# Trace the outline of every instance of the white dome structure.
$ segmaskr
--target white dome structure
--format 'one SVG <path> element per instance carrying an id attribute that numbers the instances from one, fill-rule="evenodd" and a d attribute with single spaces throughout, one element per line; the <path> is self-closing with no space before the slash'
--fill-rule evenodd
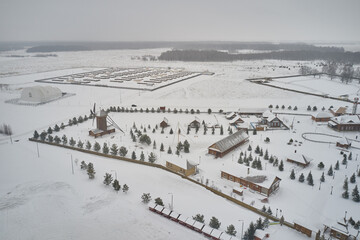
<path id="1" fill-rule="evenodd" d="M 35 86 L 33 87 L 27 87 L 23 89 L 21 94 L 20 101 L 26 102 L 39 103 L 44 103 L 62 97 L 62 93 L 59 88 L 55 87 L 47 86 Z"/>

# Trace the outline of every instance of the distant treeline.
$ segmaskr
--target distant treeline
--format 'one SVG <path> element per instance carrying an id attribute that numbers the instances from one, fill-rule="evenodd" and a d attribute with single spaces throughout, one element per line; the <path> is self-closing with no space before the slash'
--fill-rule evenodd
<path id="1" fill-rule="evenodd" d="M 289 51 L 308 51 L 331 52 L 344 52 L 344 48 L 332 47 L 322 47 L 301 43 L 282 43 L 278 44 L 262 42 L 264 43 L 255 42 L 257 43 L 245 42 L 53 42 L 49 43 L 34 43 L 29 46 L 34 46 L 27 49 L 27 52 L 48 52 L 71 51 L 109 50 L 122 49 L 139 49 L 162 48 L 166 48 L 187 50 L 191 49 L 200 50 L 225 50 L 231 52 L 238 50 L 248 49 L 262 51 L 276 51 L 280 50 Z"/>
<path id="2" fill-rule="evenodd" d="M 187 61 L 210 62 L 236 61 L 239 60 L 262 60 L 266 59 L 285 60 L 294 60 L 303 61 L 320 60 L 341 62 L 345 62 L 360 63 L 360 52 L 329 51 L 308 50 L 290 51 L 277 51 L 260 53 L 230 54 L 225 52 L 210 50 L 173 50 L 171 51 L 164 52 L 159 56 L 158 60 L 175 61 Z"/>

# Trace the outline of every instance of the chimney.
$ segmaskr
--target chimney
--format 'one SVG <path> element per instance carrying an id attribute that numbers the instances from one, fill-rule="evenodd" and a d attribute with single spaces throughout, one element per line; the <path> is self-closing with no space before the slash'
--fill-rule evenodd
<path id="1" fill-rule="evenodd" d="M 250 172 L 250 168 L 249 167 L 247 172 L 249 172 L 247 174 L 251 173 Z"/>

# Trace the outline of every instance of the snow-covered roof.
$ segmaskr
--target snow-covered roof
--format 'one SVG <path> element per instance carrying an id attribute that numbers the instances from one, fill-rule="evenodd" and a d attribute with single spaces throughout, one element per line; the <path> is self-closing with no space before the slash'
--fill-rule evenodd
<path id="1" fill-rule="evenodd" d="M 338 124 L 360 124 L 360 115 L 342 115 L 344 116 L 335 117 L 331 118 L 332 121 Z"/>
<path id="2" fill-rule="evenodd" d="M 352 225 L 348 223 L 344 223 L 344 221 L 343 219 L 337 222 L 333 225 L 332 224 L 331 228 L 346 235 L 357 236 L 359 230 L 356 230 Z"/>
<path id="3" fill-rule="evenodd" d="M 204 224 L 200 222 L 196 221 L 195 221 L 193 225 L 195 228 L 200 229 L 204 226 Z"/>
<path id="4" fill-rule="evenodd" d="M 189 218 L 186 219 L 185 223 L 191 225 L 192 227 L 195 222 L 195 220 L 189 217 Z"/>
<path id="5" fill-rule="evenodd" d="M 224 232 L 220 237 L 220 240 L 235 240 L 237 239 L 232 236 Z"/>
<path id="6" fill-rule="evenodd" d="M 59 88 L 50 86 L 34 86 L 32 87 L 25 87 L 22 91 L 20 99 L 20 101 L 37 102 L 46 102 L 55 99 L 59 98 L 63 95 Z"/>
<path id="7" fill-rule="evenodd" d="M 272 116 L 274 116 L 274 115 L 270 110 L 266 110 L 268 111 L 263 112 L 262 117 L 264 118 L 268 118 Z"/>
<path id="8" fill-rule="evenodd" d="M 106 116 L 107 116 L 107 112 L 104 110 L 102 108 L 97 116 L 101 117 Z"/>
<path id="9" fill-rule="evenodd" d="M 332 113 L 321 111 L 323 112 L 319 112 L 312 115 L 313 117 L 318 118 L 330 118 L 334 116 L 331 114 Z"/>
<path id="10" fill-rule="evenodd" d="M 266 109 L 268 108 L 240 108 L 239 111 L 239 113 L 253 113 L 260 114 L 270 110 Z"/>
<path id="11" fill-rule="evenodd" d="M 222 233 L 223 232 L 217 229 L 213 229 L 212 233 L 211 231 L 211 236 L 216 237 L 214 238 L 219 238 Z"/>
<path id="12" fill-rule="evenodd" d="M 343 137 L 341 138 L 336 142 L 342 145 L 349 145 L 350 143 L 351 142 L 347 139 L 349 138 Z"/>
<path id="13" fill-rule="evenodd" d="M 178 217 L 178 220 L 182 222 L 187 222 L 185 221 L 189 218 L 188 217 L 182 214 Z"/>
<path id="14" fill-rule="evenodd" d="M 261 238 L 259 239 L 264 239 L 268 233 L 261 229 L 257 229 L 254 235 L 256 237 Z"/>
<path id="15" fill-rule="evenodd" d="M 172 159 L 170 158 L 166 160 L 166 161 L 183 169 L 187 170 L 191 169 L 195 167 L 195 164 L 190 163 L 187 159 L 180 158 Z"/>
<path id="16" fill-rule="evenodd" d="M 164 209 L 164 207 L 160 205 L 156 205 L 154 209 L 160 212 Z"/>
<path id="17" fill-rule="evenodd" d="M 203 232 L 210 235 L 213 230 L 214 229 L 208 226 L 206 224 L 202 230 Z"/>
<path id="18" fill-rule="evenodd" d="M 233 116 L 237 113 L 233 112 L 229 112 L 231 113 L 226 114 L 225 118 L 227 119 L 231 119 L 233 117 L 235 117 Z"/>
<path id="19" fill-rule="evenodd" d="M 304 155 L 304 154 L 295 153 L 290 155 L 287 158 L 291 160 L 302 164 L 307 164 L 314 160 L 313 159 L 309 157 Z"/>
<path id="20" fill-rule="evenodd" d="M 228 122 L 231 124 L 233 124 L 237 122 L 238 121 L 243 122 L 243 121 L 240 116 L 236 116 L 231 120 Z"/>
<path id="21" fill-rule="evenodd" d="M 164 117 L 163 122 L 168 123 L 168 119 Z"/>
<path id="22" fill-rule="evenodd" d="M 240 164 L 234 163 L 229 163 L 222 168 L 221 171 L 227 173 L 255 184 L 269 189 L 274 182 L 277 177 L 278 179 L 278 177 L 266 171 L 263 171 L 248 167 L 245 166 Z M 249 169 L 249 173 L 248 175 L 248 171 Z"/>
<path id="23" fill-rule="evenodd" d="M 248 139 L 248 135 L 244 130 L 240 130 L 229 136 L 215 143 L 208 148 L 211 149 L 215 151 L 224 152 L 227 150 L 243 141 Z"/>
<path id="24" fill-rule="evenodd" d="M 172 211 L 170 215 L 169 216 L 174 218 L 178 218 L 179 217 L 179 213 Z"/>
<path id="25" fill-rule="evenodd" d="M 171 210 L 170 210 L 166 208 L 164 208 L 162 212 L 163 214 L 168 215 L 171 213 Z"/>

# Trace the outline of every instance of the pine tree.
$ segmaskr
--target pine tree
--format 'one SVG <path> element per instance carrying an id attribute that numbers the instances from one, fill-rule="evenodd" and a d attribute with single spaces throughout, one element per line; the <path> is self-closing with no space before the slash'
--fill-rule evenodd
<path id="1" fill-rule="evenodd" d="M 126 193 L 127 193 L 127 192 L 129 189 L 128 185 L 124 184 L 123 187 L 123 192 Z"/>
<path id="2" fill-rule="evenodd" d="M 113 180 L 112 175 L 108 173 L 106 173 L 104 177 L 104 179 L 103 183 L 106 185 L 110 185 Z"/>
<path id="3" fill-rule="evenodd" d="M 240 154 L 238 161 L 239 164 L 243 164 L 243 159 L 241 155 Z"/>
<path id="4" fill-rule="evenodd" d="M 80 164 L 81 170 L 87 170 L 88 167 L 86 163 L 84 162 L 86 161 L 81 161 L 81 166 Z"/>
<path id="5" fill-rule="evenodd" d="M 331 165 L 328 171 L 328 176 L 333 176 L 333 172 L 332 165 Z"/>
<path id="6" fill-rule="evenodd" d="M 304 182 L 305 178 L 303 173 L 302 172 L 299 178 L 299 182 Z"/>
<path id="7" fill-rule="evenodd" d="M 325 182 L 325 179 L 324 172 L 323 172 L 320 178 L 321 183 L 322 182 Z"/>
<path id="8" fill-rule="evenodd" d="M 190 126 L 188 124 L 187 131 L 187 135 L 189 135 L 190 131 Z"/>
<path id="9" fill-rule="evenodd" d="M 266 149 L 264 157 L 264 160 L 269 160 L 269 157 L 268 150 Z"/>
<path id="10" fill-rule="evenodd" d="M 224 131 L 223 130 L 223 126 L 221 124 L 220 131 L 220 135 L 223 135 Z"/>
<path id="11" fill-rule="evenodd" d="M 212 127 L 212 135 L 216 134 L 215 133 L 215 127 Z"/>
<path id="12" fill-rule="evenodd" d="M 205 222 L 204 217 L 205 216 L 201 214 L 197 214 L 191 218 L 194 218 L 192 219 L 201 223 L 204 223 Z"/>
<path id="13" fill-rule="evenodd" d="M 162 152 L 164 152 L 164 147 L 163 143 L 161 143 L 160 150 Z"/>
<path id="14" fill-rule="evenodd" d="M 226 233 L 232 236 L 236 236 L 237 231 L 235 229 L 234 225 L 230 224 L 232 225 L 227 226 L 227 228 Z"/>
<path id="15" fill-rule="evenodd" d="M 48 135 L 49 134 L 53 134 L 51 133 L 53 132 L 50 126 L 47 130 Z"/>
<path id="16" fill-rule="evenodd" d="M 256 230 L 255 226 L 253 222 L 251 222 L 247 231 L 249 238 L 249 239 L 253 240 L 251 239 L 254 239 L 254 235 Z"/>
<path id="17" fill-rule="evenodd" d="M 172 151 L 170 145 L 167 152 L 168 154 L 172 154 Z"/>
<path id="18" fill-rule="evenodd" d="M 213 228 L 217 229 L 219 228 L 221 224 L 217 218 L 213 216 L 210 221 L 209 224 L 210 227 Z"/>
<path id="19" fill-rule="evenodd" d="M 324 168 L 325 167 L 323 163 L 324 162 L 320 162 L 318 165 L 318 167 L 320 170 Z"/>
<path id="20" fill-rule="evenodd" d="M 257 166 L 257 160 L 254 160 L 251 165 L 252 168 L 256 168 Z"/>
<path id="21" fill-rule="evenodd" d="M 78 140 L 77 147 L 81 149 L 82 149 L 84 144 L 83 143 L 81 140 Z"/>
<path id="22" fill-rule="evenodd" d="M 181 141 L 177 144 L 177 147 L 176 147 L 179 152 L 182 150 L 183 150 L 184 146 Z"/>
<path id="23" fill-rule="evenodd" d="M 121 146 L 119 150 L 119 154 L 120 156 L 125 157 L 127 155 L 128 151 L 126 148 L 127 147 Z"/>
<path id="24" fill-rule="evenodd" d="M 311 171 L 310 171 L 307 177 L 308 185 L 314 186 L 312 185 L 314 185 L 313 181 L 313 177 Z"/>
<path id="25" fill-rule="evenodd" d="M 283 159 L 282 161 L 281 159 L 280 163 L 279 167 L 278 167 L 280 171 L 283 171 L 284 169 Z"/>
<path id="26" fill-rule="evenodd" d="M 274 161 L 274 159 L 272 155 L 271 155 L 269 159 L 269 163 L 273 163 Z"/>
<path id="27" fill-rule="evenodd" d="M 151 197 L 150 193 L 143 193 L 142 197 L 141 198 L 143 203 L 147 204 L 147 203 L 151 201 Z"/>
<path id="28" fill-rule="evenodd" d="M 360 202 L 360 197 L 357 185 L 356 185 L 352 192 L 352 197 L 353 201 L 358 202 Z"/>
<path id="29" fill-rule="evenodd" d="M 38 139 L 39 137 L 39 135 L 37 131 L 35 129 L 33 136 L 34 139 Z"/>
<path id="30" fill-rule="evenodd" d="M 140 161 L 145 161 L 145 156 L 142 150 L 140 157 Z"/>
<path id="31" fill-rule="evenodd" d="M 153 144 L 153 148 L 155 151 L 156 147 L 156 141 L 154 139 Z"/>
<path id="32" fill-rule="evenodd" d="M 72 136 L 69 141 L 69 145 L 73 147 L 74 145 L 75 147 L 76 142 L 73 138 Z"/>
<path id="33" fill-rule="evenodd" d="M 207 128 L 205 124 L 204 126 L 204 134 L 205 136 L 207 132 Z"/>
<path id="34" fill-rule="evenodd" d="M 169 134 L 173 134 L 173 129 L 171 127 Z"/>
<path id="35" fill-rule="evenodd" d="M 261 211 L 265 213 L 266 212 L 266 208 L 264 204 L 261 210 Z"/>
<path id="36" fill-rule="evenodd" d="M 121 187 L 118 180 L 116 179 L 114 180 L 112 185 L 115 191 L 118 191 L 122 188 Z"/>
<path id="37" fill-rule="evenodd" d="M 155 202 L 155 204 L 159 205 L 164 206 L 162 199 L 159 197 L 154 200 Z"/>
<path id="38" fill-rule="evenodd" d="M 93 146 L 94 151 L 99 152 L 101 148 L 100 144 L 97 142 L 95 142 L 95 144 Z"/>
<path id="39" fill-rule="evenodd" d="M 148 135 L 144 134 L 145 135 L 141 135 L 139 138 L 139 142 L 143 144 L 146 143 L 148 145 L 152 144 L 151 143 L 151 139 Z M 141 134 L 140 130 L 138 133 L 140 132 L 140 134 Z"/>
<path id="40" fill-rule="evenodd" d="M 256 224 L 255 228 L 258 229 L 263 229 L 263 223 L 261 218 L 260 218 L 256 221 Z"/>
<path id="41" fill-rule="evenodd" d="M 60 130 L 60 127 L 56 124 L 54 127 L 54 131 L 57 132 L 61 131 Z"/>
<path id="42" fill-rule="evenodd" d="M 250 151 L 252 151 L 252 149 L 251 145 L 249 145 L 247 150 Z"/>
<path id="43" fill-rule="evenodd" d="M 347 165 L 347 156 L 348 155 L 344 154 L 343 155 L 342 165 Z"/>
<path id="44" fill-rule="evenodd" d="M 61 139 L 57 136 L 55 136 L 54 139 L 55 143 L 59 144 L 61 141 Z"/>
<path id="45" fill-rule="evenodd" d="M 112 144 L 111 149 L 110 147 L 110 151 L 111 155 L 116 156 L 118 153 L 118 146 L 116 144 Z"/>
<path id="46" fill-rule="evenodd" d="M 264 154 L 263 153 L 263 149 L 261 147 L 259 156 L 261 156 L 261 158 Z"/>
<path id="47" fill-rule="evenodd" d="M 54 138 L 53 139 L 52 135 L 48 135 L 48 140 L 50 143 L 53 142 Z"/>
<path id="48" fill-rule="evenodd" d="M 290 175 L 290 179 L 294 180 L 296 178 L 295 173 L 293 168 Z"/>
<path id="49" fill-rule="evenodd" d="M 67 139 L 66 135 L 63 135 L 62 138 L 63 145 L 66 145 L 67 143 Z"/>
<path id="50" fill-rule="evenodd" d="M 103 146 L 102 151 L 104 154 L 108 154 L 109 152 L 109 146 L 108 148 L 107 143 L 104 143 Z"/>
<path id="51" fill-rule="evenodd" d="M 40 139 L 43 141 L 45 141 L 47 134 L 47 132 L 43 131 L 40 135 Z"/>
<path id="52" fill-rule="evenodd" d="M 89 177 L 89 179 L 94 179 L 95 177 L 95 173 L 96 173 L 95 171 L 92 163 L 89 163 L 87 166 L 87 173 Z"/>
<path id="53" fill-rule="evenodd" d="M 355 183 L 356 181 L 356 177 L 354 172 L 353 174 L 350 178 L 350 183 Z"/>
<path id="54" fill-rule="evenodd" d="M 148 157 L 148 159 L 150 163 L 154 163 L 156 161 L 156 157 L 154 153 L 152 151 Z"/>
<path id="55" fill-rule="evenodd" d="M 62 129 L 66 128 L 65 127 L 64 123 L 61 123 L 60 128 Z"/>
<path id="56" fill-rule="evenodd" d="M 262 170 L 262 164 L 259 158 L 257 161 L 257 166 L 255 167 L 259 170 Z"/>
<path id="57" fill-rule="evenodd" d="M 260 153 L 260 148 L 258 144 L 255 149 L 255 153 L 258 154 Z"/>
<path id="58" fill-rule="evenodd" d="M 132 153 L 131 159 L 136 160 L 136 154 L 134 150 Z"/>
<path id="59" fill-rule="evenodd" d="M 189 148 L 190 150 L 190 145 L 188 141 L 186 140 L 185 140 L 183 145 L 184 147 L 184 151 L 185 153 L 189 153 L 190 152 Z"/>
<path id="60" fill-rule="evenodd" d="M 89 150 L 90 150 L 92 146 L 90 142 L 88 140 L 86 144 L 86 149 Z"/>
<path id="61" fill-rule="evenodd" d="M 348 190 L 346 190 L 342 193 L 342 197 L 346 199 L 350 198 L 349 197 L 349 193 Z"/>
<path id="62" fill-rule="evenodd" d="M 266 214 L 272 215 L 272 211 L 270 207 L 269 207 L 266 212 L 268 213 Z"/>
<path id="63" fill-rule="evenodd" d="M 348 158 L 348 160 L 352 160 L 352 152 L 350 152 Z"/>
<path id="64" fill-rule="evenodd" d="M 348 178 L 345 178 L 344 182 L 343 187 L 344 190 L 348 190 Z"/>
<path id="65" fill-rule="evenodd" d="M 263 223 L 264 229 L 268 228 L 269 226 L 269 219 L 266 217 Z"/>
<path id="66" fill-rule="evenodd" d="M 275 158 L 275 160 L 273 164 L 273 166 L 278 166 L 279 165 L 278 162 L 278 158 Z"/>

